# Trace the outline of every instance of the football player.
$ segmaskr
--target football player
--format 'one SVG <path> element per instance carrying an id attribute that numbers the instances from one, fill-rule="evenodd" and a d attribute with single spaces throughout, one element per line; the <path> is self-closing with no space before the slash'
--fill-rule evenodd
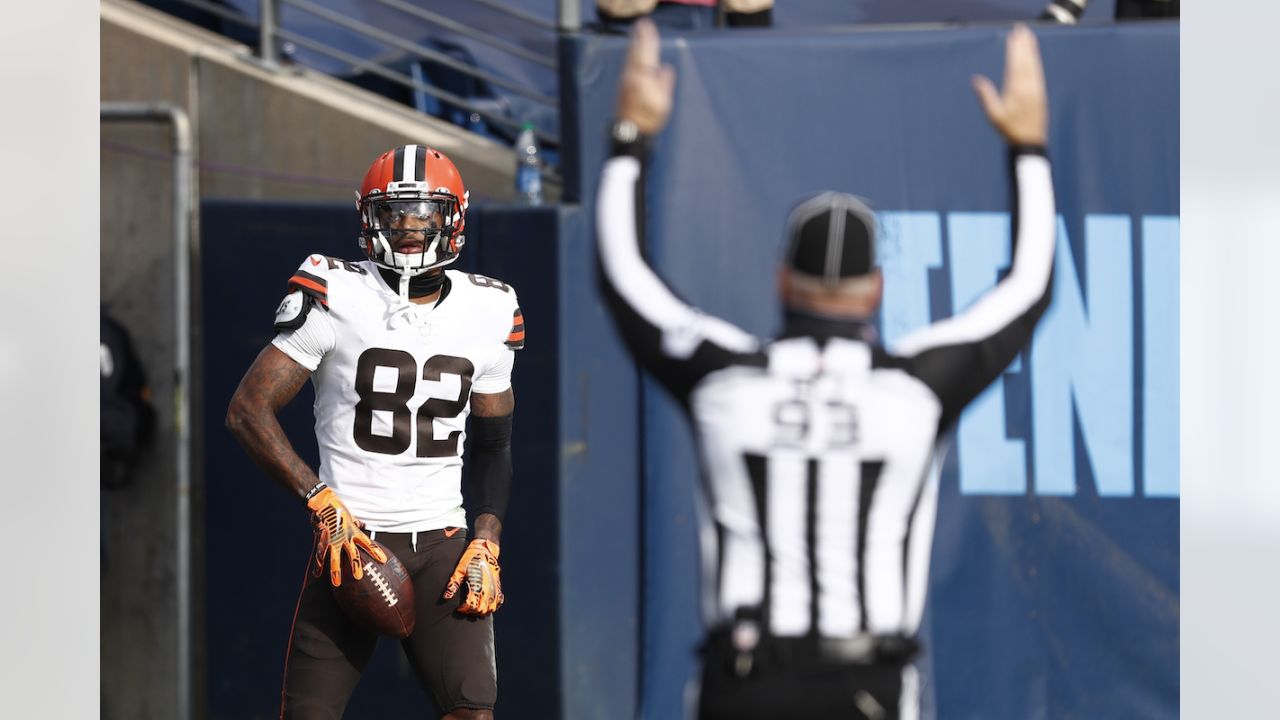
<path id="1" fill-rule="evenodd" d="M 453 720 L 492 718 L 497 691 L 492 615 L 503 602 L 498 565 L 500 533 L 510 489 L 513 351 L 523 346 L 524 325 L 514 288 L 495 279 L 446 269 L 462 248 L 468 196 L 456 167 L 443 153 L 423 145 L 406 145 L 383 153 L 368 170 L 357 200 L 365 259 L 355 262 L 318 255 L 308 256 L 288 281 L 288 292 L 275 314 L 276 337 L 259 353 L 231 400 L 226 424 L 255 462 L 310 509 L 316 529 L 315 557 L 300 594 L 287 654 L 281 709 L 282 718 L 339 718 L 376 645 L 377 636 L 355 624 L 337 606 L 328 585 L 340 586 L 347 563 L 351 577 L 362 578 L 359 545 L 382 562 L 386 557 L 370 538 L 394 552 L 413 576 L 417 629 L 401 644 L 438 711 Z M 293 450 L 275 415 L 310 378 L 315 387 L 314 415 L 321 462 L 316 472 Z M 468 539 L 461 487 L 464 431 L 472 447 L 470 499 L 476 537 Z"/>

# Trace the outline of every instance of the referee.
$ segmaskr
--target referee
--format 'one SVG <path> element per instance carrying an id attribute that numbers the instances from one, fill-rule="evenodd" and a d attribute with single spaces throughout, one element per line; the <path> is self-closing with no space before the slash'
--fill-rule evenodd
<path id="1" fill-rule="evenodd" d="M 1050 300 L 1055 219 L 1050 167 L 1046 156 L 1047 112 L 1043 73 L 1035 36 L 1021 24 L 1008 35 L 1003 93 L 987 78 L 975 77 L 974 87 L 991 125 L 1007 140 L 1014 193 L 1014 264 L 1008 276 L 964 313 L 919 330 L 888 352 L 873 341 L 872 322 L 884 288 L 876 259 L 875 218 L 862 200 L 830 191 L 804 201 L 790 215 L 779 287 L 786 318 L 781 338 L 765 343 L 680 301 L 647 265 L 640 250 L 641 185 L 648 141 L 666 125 L 672 103 L 675 70 L 659 63 L 659 37 L 651 22 L 639 21 L 621 78 L 610 156 L 602 172 L 597 216 L 601 287 L 620 331 L 633 355 L 686 408 L 695 430 L 703 470 L 705 499 L 717 543 L 704 549 L 702 588 L 710 609 L 699 709 L 701 719 L 806 717 L 887 719 L 917 716 L 916 636 L 924 603 L 936 503 L 939 442 L 964 409 L 1022 351 Z"/>

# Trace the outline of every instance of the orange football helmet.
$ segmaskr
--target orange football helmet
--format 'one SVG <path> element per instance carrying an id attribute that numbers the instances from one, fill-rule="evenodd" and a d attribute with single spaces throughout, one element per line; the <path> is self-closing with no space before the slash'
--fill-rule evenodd
<path id="1" fill-rule="evenodd" d="M 442 152 L 423 145 L 404 145 L 385 152 L 374 161 L 365 176 L 357 201 L 362 227 L 359 243 L 369 259 L 379 266 L 412 276 L 453 263 L 465 241 L 463 233 L 468 196 L 458 170 Z M 424 237 L 420 250 L 397 252 L 395 239 L 399 233 L 419 233 Z M 418 219 L 413 228 L 407 228 L 403 221 L 409 215 Z"/>

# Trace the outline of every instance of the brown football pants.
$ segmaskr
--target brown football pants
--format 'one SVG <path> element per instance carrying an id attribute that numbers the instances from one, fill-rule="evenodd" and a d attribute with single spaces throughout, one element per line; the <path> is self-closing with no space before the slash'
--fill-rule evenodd
<path id="1" fill-rule="evenodd" d="M 477 618 L 455 613 L 462 595 L 446 602 L 440 597 L 467 544 L 466 530 L 450 528 L 416 533 L 416 549 L 413 534 L 376 532 L 370 534 L 403 562 L 413 581 L 416 611 L 415 631 L 400 643 L 419 680 L 441 715 L 458 708 L 493 709 L 497 697 L 496 670 L 492 616 Z M 314 578 L 309 566 L 296 611 L 286 659 L 281 715 L 284 720 L 338 720 L 376 647 L 378 636 L 358 626 L 344 614 L 331 596 L 327 572 Z"/>

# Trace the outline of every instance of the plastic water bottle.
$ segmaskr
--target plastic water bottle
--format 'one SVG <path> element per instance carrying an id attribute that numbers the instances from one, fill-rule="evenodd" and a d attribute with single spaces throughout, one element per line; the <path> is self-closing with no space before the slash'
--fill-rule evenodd
<path id="1" fill-rule="evenodd" d="M 541 205 L 543 196 L 540 166 L 539 147 L 535 136 L 533 123 L 525 122 L 522 127 L 515 144 L 516 160 L 516 173 L 515 178 L 517 201 L 527 205 Z"/>

